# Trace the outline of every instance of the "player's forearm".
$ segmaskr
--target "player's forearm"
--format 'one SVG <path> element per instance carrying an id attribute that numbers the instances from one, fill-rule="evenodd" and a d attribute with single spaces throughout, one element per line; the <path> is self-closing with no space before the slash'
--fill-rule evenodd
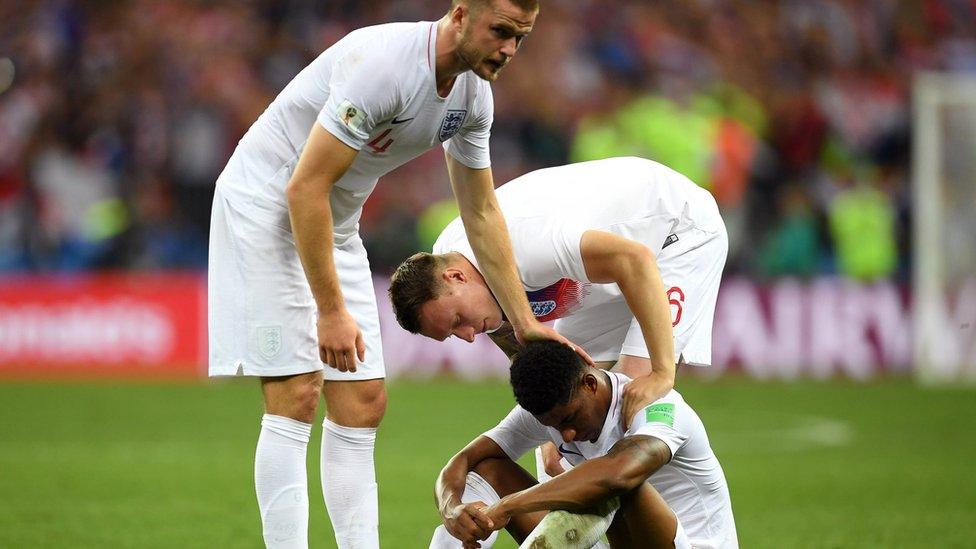
<path id="1" fill-rule="evenodd" d="M 449 510 L 460 504 L 469 470 L 466 459 L 460 454 L 451 459 L 440 473 L 435 484 L 435 502 L 439 512 L 442 516 L 446 516 Z"/>
<path id="2" fill-rule="evenodd" d="M 645 435 L 632 435 L 619 440 L 605 456 L 589 460 L 550 480 L 504 498 L 499 503 L 502 512 L 509 516 L 541 510 L 557 510 L 580 511 L 590 509 L 609 499 L 626 493 L 636 488 L 671 459 L 670 448 L 661 440 Z"/>
<path id="3" fill-rule="evenodd" d="M 605 457 L 588 461 L 546 482 L 502 498 L 499 505 L 504 514 L 510 516 L 542 510 L 556 510 L 579 511 L 590 509 L 607 500 L 632 490 L 642 479 L 630 479 L 622 475 L 617 460 Z"/>
<path id="4" fill-rule="evenodd" d="M 638 321 L 650 355 L 651 372 L 645 372 L 660 379 L 664 383 L 656 383 L 655 393 L 661 396 L 673 386 L 675 369 L 673 335 L 670 310 L 663 283 L 653 253 L 645 245 L 609 232 L 592 230 L 584 232 L 580 244 L 580 250 L 588 278 L 594 283 L 617 283 L 630 309 Z"/>
<path id="5" fill-rule="evenodd" d="M 462 497 L 464 493 L 468 474 L 472 471 L 485 459 L 489 457 L 498 457 L 504 454 L 493 441 L 483 436 L 477 438 L 449 460 L 440 473 L 435 484 L 435 502 L 442 517 L 448 517 L 453 509 L 462 504 Z"/>
<path id="6" fill-rule="evenodd" d="M 480 209 L 461 213 L 463 223 L 481 272 L 504 313 L 516 332 L 536 321 L 531 311 L 523 285 L 518 272 L 510 238 L 505 221 L 494 197 L 484 203 Z"/>
<path id="7" fill-rule="evenodd" d="M 451 182 L 467 237 L 478 262 L 480 270 L 497 301 L 517 334 L 521 333 L 525 327 L 538 323 L 532 313 L 517 268 L 505 219 L 495 196 L 493 180 L 490 168 L 474 169 L 463 165 L 447 153 L 446 161 Z"/>
<path id="8" fill-rule="evenodd" d="M 296 246 L 304 271 L 319 311 L 330 311 L 343 306 L 343 301 L 333 256 L 333 220 L 328 195 L 323 195 L 317 186 L 306 182 L 293 180 L 289 185 L 286 192 L 289 206 L 289 213 Z"/>
<path id="9" fill-rule="evenodd" d="M 617 282 L 628 305 L 640 325 L 650 355 L 651 371 L 647 374 L 658 378 L 668 385 L 673 386 L 675 375 L 675 357 L 670 307 L 666 295 L 662 279 L 653 257 L 649 250 L 644 253 L 637 254 L 628 262 L 624 272 Z"/>
<path id="10" fill-rule="evenodd" d="M 445 518 L 449 511 L 461 503 L 461 498 L 464 492 L 468 474 L 484 461 L 490 459 L 510 459 L 508 455 L 490 438 L 483 435 L 476 438 L 457 454 L 450 459 L 438 476 L 435 486 L 435 498 L 438 509 Z"/>
<path id="11" fill-rule="evenodd" d="M 511 360 L 519 350 L 519 346 L 512 327 L 510 323 L 506 322 L 499 329 L 494 332 L 488 334 L 490 338 L 501 351 Z"/>

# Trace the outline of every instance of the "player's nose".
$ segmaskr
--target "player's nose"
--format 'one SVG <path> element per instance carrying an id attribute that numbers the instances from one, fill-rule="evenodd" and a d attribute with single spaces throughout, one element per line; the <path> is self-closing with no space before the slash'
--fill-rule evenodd
<path id="1" fill-rule="evenodd" d="M 475 336 L 475 332 L 473 328 L 469 327 L 458 328 L 455 332 L 455 336 L 468 342 L 473 343 Z"/>
<path id="2" fill-rule="evenodd" d="M 506 58 L 510 58 L 514 56 L 518 48 L 518 43 L 515 37 L 505 40 L 500 51 Z"/>

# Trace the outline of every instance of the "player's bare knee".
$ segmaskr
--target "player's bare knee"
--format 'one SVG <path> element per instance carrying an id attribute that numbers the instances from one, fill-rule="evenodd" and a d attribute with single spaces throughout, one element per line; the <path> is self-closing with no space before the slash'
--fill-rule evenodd
<path id="1" fill-rule="evenodd" d="M 362 421 L 368 427 L 378 427 L 384 416 L 387 406 L 387 393 L 385 387 L 385 383 L 381 380 L 364 382 L 364 386 L 361 391 L 358 391 L 359 400 L 362 416 Z"/>
<path id="2" fill-rule="evenodd" d="M 322 390 L 321 383 L 317 384 L 308 383 L 300 386 L 293 392 L 293 400 L 296 413 L 301 416 L 296 418 L 307 423 L 313 423 L 321 397 Z"/>
<path id="3" fill-rule="evenodd" d="M 474 467 L 473 471 L 493 485 L 498 484 L 498 479 L 503 473 L 502 459 L 489 458 L 481 461 Z"/>
<path id="4" fill-rule="evenodd" d="M 385 414 L 387 403 L 387 395 L 383 379 L 349 382 L 330 382 L 326 385 L 325 392 L 329 419 L 340 425 L 350 427 L 373 428 L 378 427 Z"/>
<path id="5" fill-rule="evenodd" d="M 305 374 L 284 379 L 264 379 L 262 384 L 264 395 L 266 413 L 287 417 L 310 424 L 314 421 L 322 391 L 322 383 L 321 373 Z"/>
<path id="6" fill-rule="evenodd" d="M 516 463 L 509 459 L 489 458 L 481 461 L 472 470 L 487 481 L 500 496 L 505 496 L 532 486 L 536 484 L 536 480 Z"/>

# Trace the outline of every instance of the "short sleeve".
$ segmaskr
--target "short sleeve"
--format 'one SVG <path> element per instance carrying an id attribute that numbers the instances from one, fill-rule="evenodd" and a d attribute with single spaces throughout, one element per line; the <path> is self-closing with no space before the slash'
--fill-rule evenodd
<path id="1" fill-rule="evenodd" d="M 357 150 L 363 147 L 376 127 L 396 114 L 400 101 L 398 75 L 377 55 L 369 56 L 356 49 L 341 58 L 333 65 L 329 86 L 329 98 L 316 119 L 327 130 L 347 145 Z"/>
<path id="2" fill-rule="evenodd" d="M 651 436 L 662 440 L 671 449 L 672 458 L 686 442 L 689 438 L 687 433 L 682 433 L 679 426 L 683 424 L 680 415 L 690 410 L 677 393 L 672 390 L 663 397 L 640 411 L 634 418 L 631 428 L 627 431 L 626 436 L 641 435 Z"/>
<path id="3" fill-rule="evenodd" d="M 517 406 L 495 427 L 483 434 L 498 444 L 513 461 L 518 459 L 527 452 L 540 445 L 551 440 L 545 427 L 528 412 Z"/>
<path id="4" fill-rule="evenodd" d="M 478 95 L 473 104 L 474 108 L 470 121 L 466 121 L 456 135 L 444 142 L 443 146 L 446 152 L 459 162 L 473 169 L 480 169 L 487 168 L 491 166 L 489 148 L 490 132 L 493 121 L 493 100 L 490 86 L 486 83 L 480 86 Z"/>
<path id="5" fill-rule="evenodd" d="M 567 278 L 584 282 L 589 282 L 583 261 L 580 247 L 582 236 L 586 229 L 568 221 L 561 224 L 553 230 L 551 241 L 556 255 L 556 260 L 561 270 Z"/>
<path id="6" fill-rule="evenodd" d="M 517 261 L 525 284 L 531 289 L 545 287 L 561 279 L 566 278 L 582 282 L 588 282 L 580 250 L 580 242 L 585 229 L 570 220 L 553 221 L 559 216 L 547 215 L 534 218 L 523 219 L 509 226 Z"/>
<path id="7" fill-rule="evenodd" d="M 461 219 L 457 217 L 445 227 L 435 242 L 432 247 L 432 253 L 438 255 L 458 252 L 470 261 L 477 267 L 477 261 L 470 245 Z"/>

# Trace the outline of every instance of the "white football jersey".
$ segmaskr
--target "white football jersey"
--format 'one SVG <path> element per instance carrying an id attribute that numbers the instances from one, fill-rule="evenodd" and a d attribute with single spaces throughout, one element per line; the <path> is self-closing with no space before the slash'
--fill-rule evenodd
<path id="1" fill-rule="evenodd" d="M 631 379 L 621 374 L 606 372 L 611 384 L 611 403 L 601 434 L 593 444 L 587 441 L 564 443 L 558 430 L 544 426 L 528 412 L 517 406 L 494 428 L 484 434 L 502 448 L 509 457 L 516 460 L 542 443 L 552 441 L 568 461 L 575 466 L 587 460 L 606 455 L 612 446 L 626 436 L 645 435 L 660 439 L 671 448 L 672 459 L 648 479 L 674 512 L 695 548 L 737 548 L 737 538 L 728 486 L 721 466 L 712 450 L 702 422 L 678 392 L 673 390 L 638 413 L 630 429 L 625 431 L 621 416 L 623 388 Z"/>
<path id="2" fill-rule="evenodd" d="M 455 159 L 472 168 L 489 167 L 488 141 L 493 115 L 493 102 L 489 84 L 470 71 L 458 75 L 447 97 L 438 96 L 435 75 L 436 22 L 385 24 L 356 30 L 337 42 L 301 71 L 283 90 L 245 134 L 219 178 L 217 187 L 235 207 L 258 219 L 291 230 L 284 191 L 315 122 L 359 152 L 349 170 L 336 182 L 330 198 L 337 246 L 356 234 L 362 206 L 381 176 L 440 143 Z"/>
<path id="3" fill-rule="evenodd" d="M 643 243 L 657 255 L 678 252 L 692 240 L 682 236 L 691 229 L 716 230 L 722 222 L 709 193 L 679 173 L 657 162 L 635 157 L 620 157 L 572 164 L 530 172 L 501 186 L 496 193 L 510 233 L 514 255 L 535 316 L 541 321 L 558 319 L 584 308 L 592 308 L 608 302 L 622 300 L 617 284 L 589 284 L 580 250 L 581 235 L 589 229 L 614 233 Z M 459 252 L 478 267 L 459 217 L 446 227 L 432 247 L 435 254 Z"/>

